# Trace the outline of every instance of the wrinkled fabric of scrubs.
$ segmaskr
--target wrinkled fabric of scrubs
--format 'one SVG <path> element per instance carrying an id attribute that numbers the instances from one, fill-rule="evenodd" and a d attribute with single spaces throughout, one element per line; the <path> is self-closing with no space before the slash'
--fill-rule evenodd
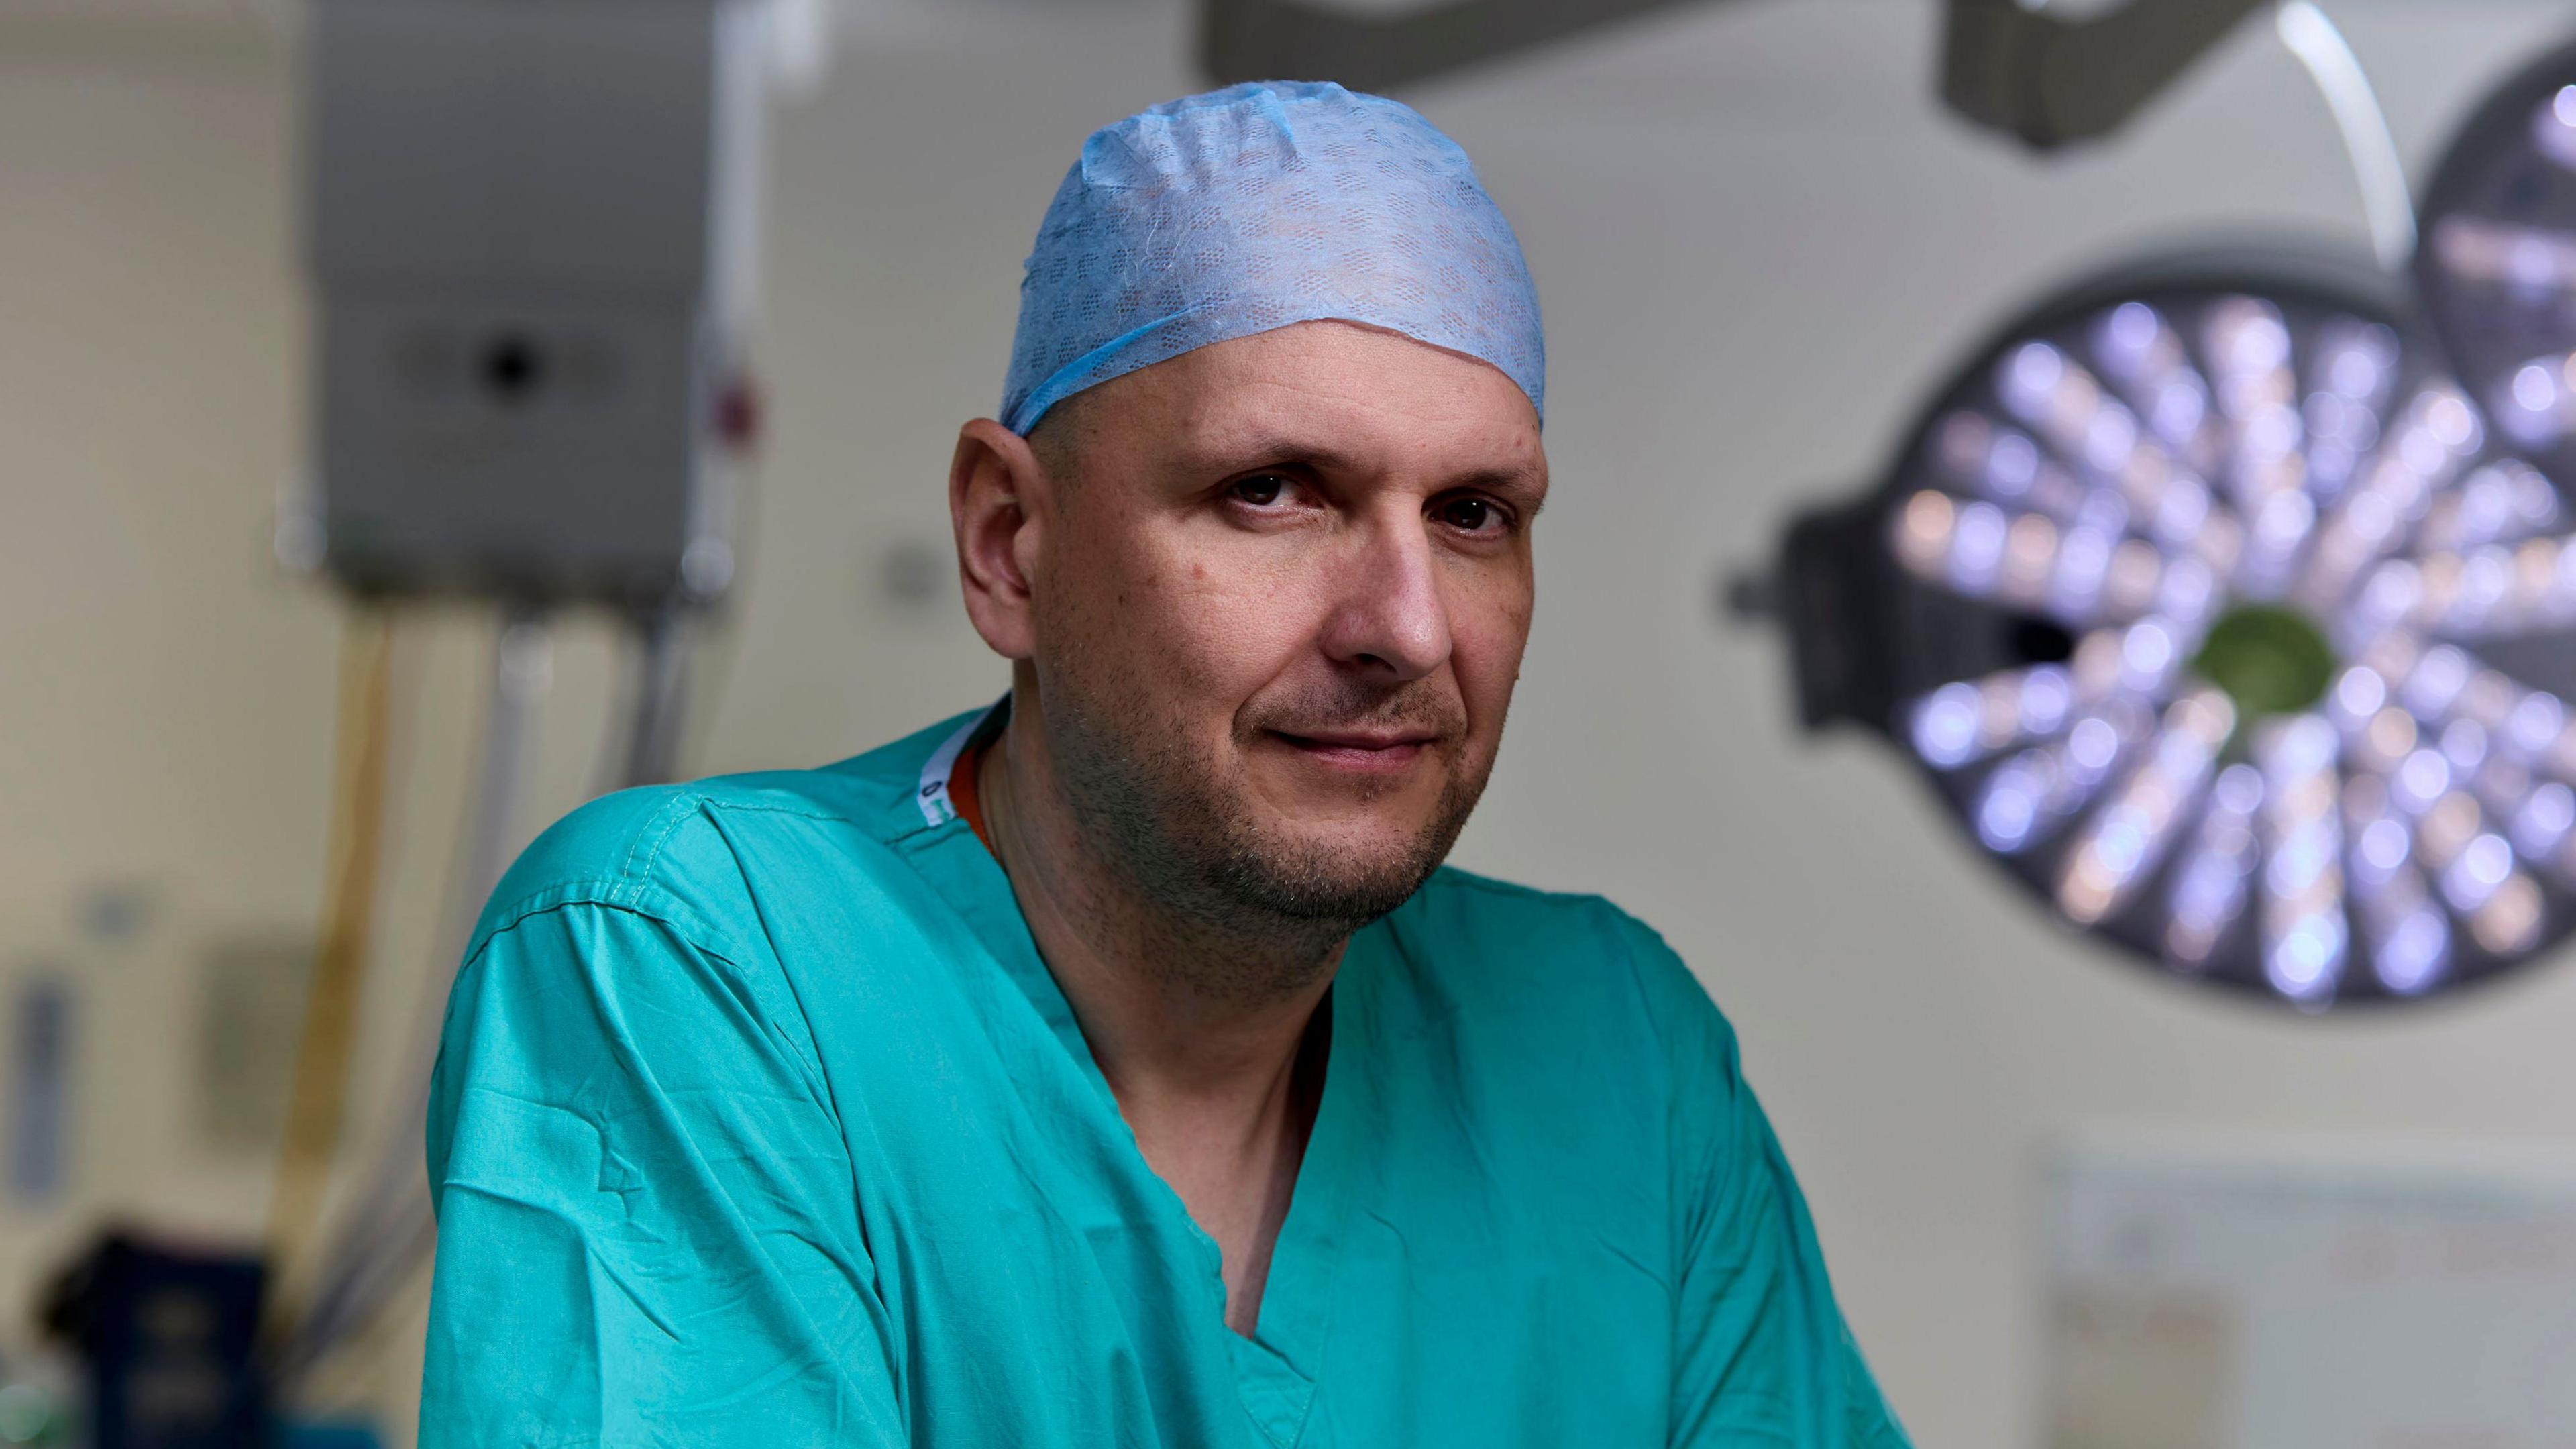
<path id="1" fill-rule="evenodd" d="M 1142 1158 L 995 861 L 948 803 L 944 784 L 974 716 L 836 766 L 618 793 L 581 809 L 534 844 L 485 911 L 453 993 L 432 1098 L 428 1163 L 440 1228 L 419 1440 L 425 1446 L 1118 1446 L 1226 1449 L 1363 1446 L 1904 1446 L 1845 1328 L 1791 1171 L 1740 1071 L 1734 1035 L 1689 973 L 1654 933 L 1598 898 L 1551 895 L 1444 869 L 1398 911 L 1354 935 L 1333 988 L 1325 1089 L 1250 1338 L 1227 1329 L 1217 1247 Z"/>

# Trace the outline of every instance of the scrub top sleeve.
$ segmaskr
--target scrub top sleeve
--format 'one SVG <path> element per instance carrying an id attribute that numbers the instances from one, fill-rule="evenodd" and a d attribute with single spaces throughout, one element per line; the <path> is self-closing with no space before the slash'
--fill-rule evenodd
<path id="1" fill-rule="evenodd" d="M 859 1228 L 850 1159 L 785 982 L 647 910 L 577 899 L 532 910 L 494 932 L 458 976 L 431 1095 L 428 1168 L 439 1228 L 419 1434 L 422 1449 L 489 1445 L 898 1446 L 907 1440 L 889 1325 Z"/>
<path id="2" fill-rule="evenodd" d="M 1871 1377 L 1835 1302 L 1822 1254 L 1794 1174 L 1743 1071 L 1735 1033 L 1676 955 L 1650 929 L 1626 920 L 1632 955 L 1672 1064 L 1671 1131 L 1676 1264 L 1672 1446 L 1698 1449 L 1762 1442 L 1805 1449 L 1906 1449 L 1908 1442 Z"/>

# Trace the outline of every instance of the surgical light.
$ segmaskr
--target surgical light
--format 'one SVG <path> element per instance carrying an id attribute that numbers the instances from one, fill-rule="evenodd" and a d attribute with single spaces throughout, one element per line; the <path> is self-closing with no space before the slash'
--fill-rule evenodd
<path id="1" fill-rule="evenodd" d="M 2316 1010 L 2338 1003 L 2413 999 L 2495 975 L 2540 954 L 2567 929 L 2576 860 L 2576 735 L 2565 706 L 2576 668 L 2545 636 L 2576 622 L 2576 540 L 2560 537 L 2560 494 L 2491 428 L 2485 406 L 2408 333 L 2387 275 L 2356 258 L 2276 249 L 2155 261 L 2066 289 L 2005 327 L 1943 388 L 1874 492 L 1795 521 L 1767 601 L 1789 626 L 1806 724 L 1857 723 L 1881 732 L 1919 767 L 1968 839 L 2065 923 L 2174 975 Z"/>
<path id="2" fill-rule="evenodd" d="M 2576 473 L 2576 284 L 2576 44 L 2542 57 L 2501 84 L 2457 132 L 2423 196 L 2415 270 L 2426 311 L 2469 391 L 2488 409 L 2500 432 L 2559 480 Z M 2496 498 L 2481 504 L 2511 510 L 2520 500 Z"/>

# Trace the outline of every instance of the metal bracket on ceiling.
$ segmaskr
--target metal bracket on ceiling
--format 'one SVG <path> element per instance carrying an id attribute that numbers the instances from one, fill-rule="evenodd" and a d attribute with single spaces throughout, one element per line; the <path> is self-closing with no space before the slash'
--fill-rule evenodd
<path id="1" fill-rule="evenodd" d="M 2008 134 L 2042 151 L 2116 130 L 2267 0 L 2131 0 L 2113 10 L 2071 18 L 2040 0 L 1948 0 L 1940 92 L 1948 107 L 1972 123 Z M 1392 16 L 1357 13 L 1316 0 L 1200 0 L 1200 59 L 1205 70 L 1220 83 L 1262 79 L 1332 79 L 1360 89 L 1384 89 L 1497 58 L 1619 20 L 1678 5 L 1685 0 L 1458 0 Z"/>
<path id="2" fill-rule="evenodd" d="M 2007 133 L 2039 151 L 2106 135 L 2117 129 L 2268 0 L 2134 0 L 2106 13 L 2076 19 L 2020 0 L 1950 0 L 1944 43 L 1941 96 L 1951 109 L 1970 122 Z"/>

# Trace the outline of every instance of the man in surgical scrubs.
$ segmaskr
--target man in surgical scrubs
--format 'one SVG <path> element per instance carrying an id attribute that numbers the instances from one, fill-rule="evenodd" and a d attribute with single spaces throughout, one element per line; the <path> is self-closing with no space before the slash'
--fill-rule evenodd
<path id="1" fill-rule="evenodd" d="M 1742 1074 L 1733 1031 L 1658 936 L 1602 899 L 1542 893 L 1441 867 L 1493 765 L 1533 612 L 1532 527 L 1548 489 L 1537 303 L 1516 243 L 1459 149 L 1404 106 L 1325 85 L 1243 86 L 1154 108 L 1091 137 L 1038 234 L 1001 415 L 962 428 L 948 487 L 967 612 L 1012 675 L 1001 702 L 841 764 L 612 795 L 573 814 L 522 858 L 484 913 L 454 991 L 433 1095 L 429 1163 L 441 1224 L 420 1434 L 425 1445 L 1266 1446 L 1903 1446 L 1846 1330 L 1792 1174 Z"/>

